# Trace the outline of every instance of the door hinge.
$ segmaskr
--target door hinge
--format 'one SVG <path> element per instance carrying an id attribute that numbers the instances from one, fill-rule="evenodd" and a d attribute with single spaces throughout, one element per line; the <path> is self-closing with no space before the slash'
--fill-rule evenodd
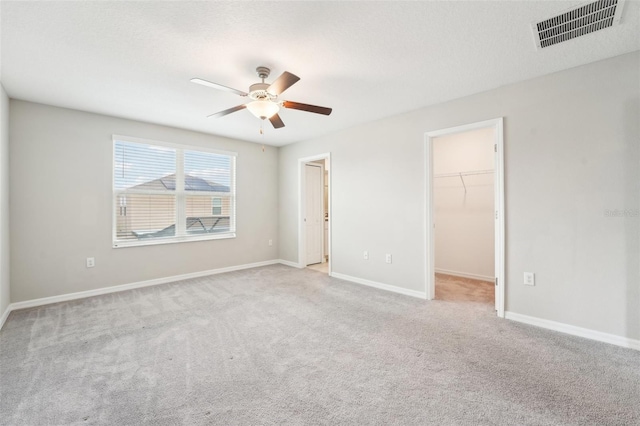
<path id="1" fill-rule="evenodd" d="M 498 211 L 496 211 L 495 214 L 495 218 L 497 221 L 498 217 Z"/>
<path id="2" fill-rule="evenodd" d="M 498 286 L 498 279 L 496 276 L 495 281 L 495 286 Z"/>
<path id="3" fill-rule="evenodd" d="M 497 144 L 494 144 L 494 152 L 498 153 L 497 152 Z"/>

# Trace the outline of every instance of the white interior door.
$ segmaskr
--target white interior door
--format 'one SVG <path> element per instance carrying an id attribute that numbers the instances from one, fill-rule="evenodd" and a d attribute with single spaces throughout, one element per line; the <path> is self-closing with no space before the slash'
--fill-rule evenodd
<path id="1" fill-rule="evenodd" d="M 324 187 L 323 180 L 322 169 L 319 165 L 305 164 L 306 203 L 305 208 L 306 248 L 306 265 L 322 263 L 324 225 L 323 198 L 323 191 Z"/>

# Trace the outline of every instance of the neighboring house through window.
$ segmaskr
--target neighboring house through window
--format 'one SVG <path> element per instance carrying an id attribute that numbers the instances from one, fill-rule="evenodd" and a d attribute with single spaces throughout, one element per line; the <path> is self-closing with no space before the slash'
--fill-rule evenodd
<path id="1" fill-rule="evenodd" d="M 120 247 L 208 239 L 235 238 L 235 153 L 211 150 L 199 147 L 190 147 L 114 135 L 114 160 L 113 193 L 114 206 L 113 247 Z"/>

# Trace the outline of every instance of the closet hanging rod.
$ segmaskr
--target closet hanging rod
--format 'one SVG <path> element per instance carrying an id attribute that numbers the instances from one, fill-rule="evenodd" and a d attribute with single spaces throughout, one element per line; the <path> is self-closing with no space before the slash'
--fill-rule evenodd
<path id="1" fill-rule="evenodd" d="M 451 173 L 446 173 L 434 175 L 434 178 L 449 177 L 454 177 L 467 176 L 474 175 L 489 174 L 494 173 L 494 170 L 478 170 L 476 171 L 459 172 Z"/>

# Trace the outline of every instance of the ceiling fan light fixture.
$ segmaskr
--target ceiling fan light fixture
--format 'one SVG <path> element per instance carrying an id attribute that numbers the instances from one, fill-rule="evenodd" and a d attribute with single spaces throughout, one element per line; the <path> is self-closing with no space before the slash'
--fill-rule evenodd
<path id="1" fill-rule="evenodd" d="M 266 67 L 259 67 L 256 69 L 259 77 L 262 81 L 251 85 L 248 92 L 245 92 L 198 78 L 191 79 L 192 82 L 220 90 L 231 92 L 241 96 L 249 98 L 249 102 L 245 104 L 235 106 L 208 116 L 209 117 L 222 117 L 246 108 L 256 117 L 262 120 L 268 119 L 275 130 L 286 126 L 278 114 L 280 108 L 292 109 L 324 115 L 330 115 L 333 109 L 318 106 L 289 101 L 281 101 L 278 99 L 281 94 L 295 83 L 301 79 L 293 74 L 285 71 L 273 82 L 270 84 L 264 81 L 269 76 L 270 70 Z M 619 1 L 617 0 L 597 0 L 600 1 Z"/>
<path id="2" fill-rule="evenodd" d="M 246 105 L 247 109 L 256 117 L 262 119 L 268 119 L 278 113 L 279 107 L 277 103 L 267 100 L 256 100 L 251 102 Z"/>

